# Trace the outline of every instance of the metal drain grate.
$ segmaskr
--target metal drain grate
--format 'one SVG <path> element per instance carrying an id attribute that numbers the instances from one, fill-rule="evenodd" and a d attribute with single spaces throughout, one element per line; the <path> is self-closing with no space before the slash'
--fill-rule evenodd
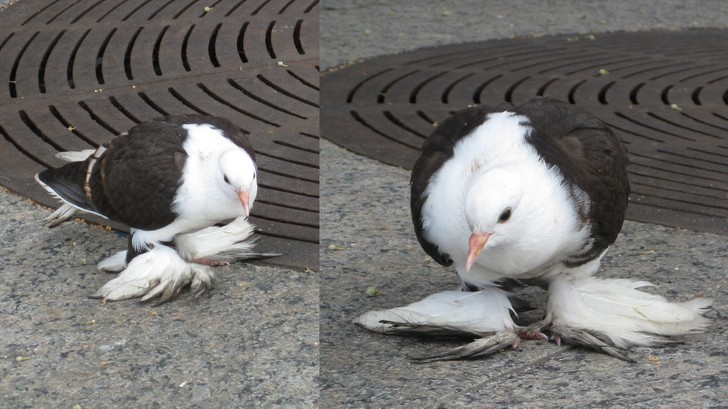
<path id="1" fill-rule="evenodd" d="M 587 108 L 620 132 L 629 149 L 632 163 L 629 169 L 633 192 L 628 213 L 629 219 L 728 234 L 728 46 L 728 30 L 701 30 L 682 32 L 647 32 L 509 39 L 425 49 L 371 60 L 326 72 L 322 78 L 322 133 L 324 137 L 353 151 L 393 165 L 411 169 L 424 138 L 431 133 L 433 126 L 454 111 L 473 104 L 519 103 L 535 96 L 548 96 Z"/>
<path id="2" fill-rule="evenodd" d="M 167 114 L 198 113 L 226 116 L 247 132 L 257 152 L 261 185 L 252 218 L 264 237 L 260 247 L 286 255 L 269 261 L 273 264 L 314 268 L 318 267 L 318 122 L 319 75 L 318 64 L 318 0 L 270 0 L 158 1 L 150 0 L 55 0 L 51 1 L 22 1 L 0 14 L 0 118 L 0 182 L 8 188 L 47 205 L 58 206 L 33 180 L 33 175 L 45 167 L 63 164 L 53 156 L 58 151 L 88 149 L 104 142 L 141 121 Z"/>

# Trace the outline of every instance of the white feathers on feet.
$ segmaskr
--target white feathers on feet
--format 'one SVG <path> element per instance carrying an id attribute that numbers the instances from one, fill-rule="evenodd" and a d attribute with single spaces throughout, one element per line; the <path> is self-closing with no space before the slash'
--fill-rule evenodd
<path id="1" fill-rule="evenodd" d="M 239 260 L 261 257 L 275 256 L 278 254 L 261 254 L 253 251 L 256 241 L 252 236 L 255 226 L 249 223 L 246 217 L 239 217 L 225 226 L 212 226 L 193 233 L 181 234 L 175 237 L 174 245 L 181 257 L 189 261 L 200 260 L 223 264 Z"/>
<path id="2" fill-rule="evenodd" d="M 633 346 L 657 346 L 673 342 L 669 337 L 680 336 L 703 331 L 709 326 L 709 320 L 702 316 L 712 303 L 712 299 L 698 298 L 683 302 L 670 302 L 661 296 L 637 290 L 638 288 L 652 286 L 649 282 L 620 279 L 604 279 L 593 277 L 576 278 L 567 274 L 555 276 L 550 283 L 546 322 L 551 322 L 553 334 L 559 335 L 559 328 L 567 327 L 573 331 L 586 331 L 610 345 L 623 349 L 627 349 Z"/>
<path id="3" fill-rule="evenodd" d="M 475 292 L 445 291 L 431 295 L 421 300 L 402 307 L 385 310 L 370 311 L 361 315 L 354 320 L 355 325 L 371 331 L 389 335 L 412 335 L 481 337 L 473 342 L 435 356 L 412 357 L 422 362 L 460 358 L 472 358 L 488 354 L 510 346 L 516 347 L 521 340 L 516 333 L 518 329 L 511 316 L 513 311 L 506 292 L 494 287 L 490 287 Z"/>
<path id="4" fill-rule="evenodd" d="M 141 297 L 142 302 L 158 297 L 160 304 L 176 296 L 185 286 L 190 285 L 192 292 L 196 296 L 213 287 L 214 283 L 214 271 L 208 266 L 187 262 L 180 257 L 175 250 L 163 245 L 159 245 L 149 251 L 134 258 L 118 276 L 104 285 L 93 297 L 113 301 Z"/>
<path id="5" fill-rule="evenodd" d="M 221 226 L 211 226 L 193 233 L 182 234 L 176 235 L 173 244 L 178 254 L 185 260 L 191 262 L 198 262 L 204 264 L 228 264 L 232 262 L 249 259 L 279 256 L 275 253 L 260 253 L 253 251 L 257 240 L 253 235 L 255 226 L 248 222 L 246 217 L 240 217 L 225 225 Z M 123 250 L 101 261 L 97 266 L 100 271 L 118 272 L 124 269 L 126 265 L 127 251 Z"/>
<path id="6" fill-rule="evenodd" d="M 117 253 L 103 260 L 97 264 L 97 269 L 101 271 L 112 272 L 120 272 L 126 268 L 127 250 L 117 252 Z"/>
<path id="7" fill-rule="evenodd" d="M 214 278 L 211 266 L 217 266 L 248 259 L 279 256 L 272 253 L 258 253 L 253 251 L 256 239 L 252 237 L 255 227 L 244 217 L 240 217 L 225 225 L 209 227 L 200 231 L 176 236 L 174 243 L 175 250 L 161 244 L 150 251 L 134 257 L 127 265 L 127 251 L 121 251 L 97 264 L 99 270 L 122 273 L 99 290 L 95 296 L 110 301 L 114 301 L 143 296 L 142 302 L 160 295 L 161 303 L 176 295 L 180 289 L 190 283 L 194 293 L 199 294 L 203 291 L 210 288 Z M 167 280 L 156 285 L 160 269 L 165 271 Z M 160 285 L 165 283 L 166 290 L 160 290 Z"/>
<path id="8" fill-rule="evenodd" d="M 628 202 L 627 151 L 618 137 L 607 125 L 591 114 L 574 106 L 545 98 L 537 98 L 517 106 L 475 107 L 457 112 L 439 125 L 426 141 L 412 171 L 411 186 L 412 218 L 418 240 L 428 255 L 444 266 L 454 266 L 466 291 L 474 289 L 489 290 L 479 294 L 498 300 L 460 303 L 468 298 L 450 294 L 443 303 L 437 296 L 401 308 L 364 314 L 356 322 L 362 327 L 381 333 L 473 333 L 477 326 L 470 319 L 482 320 L 485 329 L 495 316 L 499 321 L 511 306 L 504 294 L 492 290 L 508 282 L 528 280 L 550 287 L 545 319 L 526 328 L 493 328 L 494 335 L 441 355 L 437 359 L 453 359 L 484 355 L 507 346 L 514 335 L 526 339 L 545 339 L 544 331 L 550 331 L 558 343 L 562 340 L 596 349 L 623 359 L 629 359 L 622 349 L 637 345 L 660 345 L 675 337 L 702 331 L 708 326 L 703 314 L 712 302 L 702 299 L 673 304 L 661 297 L 638 291 L 644 282 L 592 278 L 599 268 L 601 258 L 620 233 Z"/>
<path id="9" fill-rule="evenodd" d="M 482 290 L 473 292 L 453 291 L 445 291 L 431 295 L 421 300 L 402 307 L 385 310 L 370 311 L 353 320 L 355 324 L 363 328 L 384 334 L 417 334 L 436 335 L 440 333 L 447 335 L 453 335 L 458 332 L 464 335 L 483 336 L 506 330 L 514 330 L 515 326 L 510 314 L 512 308 L 506 292 L 494 287 L 490 287 Z"/>

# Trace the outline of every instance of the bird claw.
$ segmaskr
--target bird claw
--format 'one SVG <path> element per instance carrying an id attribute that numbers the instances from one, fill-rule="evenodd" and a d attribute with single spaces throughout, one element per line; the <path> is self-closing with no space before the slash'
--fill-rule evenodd
<path id="1" fill-rule="evenodd" d="M 489 355 L 509 347 L 516 348 L 520 343 L 520 337 L 515 333 L 511 331 L 500 331 L 491 336 L 477 339 L 472 342 L 435 355 L 412 357 L 411 359 L 420 363 L 425 363 L 439 361 L 477 358 Z"/>
<path id="2" fill-rule="evenodd" d="M 541 331 L 542 328 L 538 327 L 529 326 L 524 328 L 519 328 L 515 331 L 519 338 L 529 340 L 549 340 L 549 337 L 542 332 Z"/>

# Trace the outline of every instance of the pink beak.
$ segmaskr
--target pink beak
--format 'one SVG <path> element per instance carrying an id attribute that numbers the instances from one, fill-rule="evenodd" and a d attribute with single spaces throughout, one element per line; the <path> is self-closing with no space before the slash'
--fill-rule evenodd
<path id="1" fill-rule="evenodd" d="M 488 242 L 494 234 L 492 233 L 474 233 L 470 236 L 469 243 L 469 250 L 466 262 L 466 271 L 469 271 L 477 259 L 480 252 L 486 247 Z"/>
<path id="2" fill-rule="evenodd" d="M 250 211 L 249 200 L 249 192 L 247 191 L 241 191 L 237 193 L 237 195 L 245 211 L 247 217 L 248 216 L 249 216 Z"/>

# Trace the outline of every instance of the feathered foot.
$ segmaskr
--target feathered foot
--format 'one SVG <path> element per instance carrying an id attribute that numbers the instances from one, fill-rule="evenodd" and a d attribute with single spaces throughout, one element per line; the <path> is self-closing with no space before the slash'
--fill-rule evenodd
<path id="1" fill-rule="evenodd" d="M 472 292 L 454 291 L 445 291 L 431 295 L 417 302 L 401 307 L 386 310 L 370 311 L 361 315 L 353 321 L 356 325 L 374 332 L 391 335 L 461 335 L 480 336 L 508 329 L 513 329 L 515 325 L 510 315 L 511 305 L 506 292 L 496 288 L 492 287 L 479 291 Z"/>
<path id="2" fill-rule="evenodd" d="M 679 337 L 704 331 L 709 326 L 709 320 L 702 316 L 712 305 L 712 299 L 698 298 L 683 302 L 673 303 L 660 296 L 636 290 L 641 287 L 652 286 L 648 282 L 623 279 L 601 279 L 593 277 L 576 278 L 563 274 L 554 278 L 549 287 L 549 299 L 546 318 L 529 328 L 542 328 L 550 326 L 549 330 L 556 341 L 585 346 L 608 354 L 623 360 L 632 361 L 625 351 L 634 346 L 659 346 L 680 341 Z"/>
<path id="3" fill-rule="evenodd" d="M 106 301 L 115 301 L 141 297 L 141 301 L 146 301 L 157 297 L 160 304 L 176 296 L 185 286 L 189 284 L 195 297 L 214 286 L 214 273 L 210 267 L 184 261 L 173 249 L 165 246 L 159 245 L 149 251 L 134 258 L 116 278 L 110 281 L 97 291 L 91 298 L 101 298 Z M 110 259 L 118 257 L 122 253 L 118 253 Z"/>
<path id="4" fill-rule="evenodd" d="M 49 228 L 53 228 L 74 217 L 80 210 L 68 204 L 64 203 L 55 211 L 50 215 L 42 220 L 44 224 L 46 224 Z"/>
<path id="5" fill-rule="evenodd" d="M 473 292 L 447 291 L 431 295 L 420 301 L 401 307 L 385 310 L 367 312 L 353 320 L 356 325 L 374 332 L 391 335 L 420 335 L 440 337 L 479 337 L 475 341 L 436 355 L 416 357 L 412 359 L 421 362 L 474 358 L 485 356 L 509 347 L 517 347 L 522 339 L 548 339 L 545 335 L 538 331 L 527 333 L 524 328 L 515 325 L 511 316 L 512 308 L 506 292 L 493 286 L 482 290 Z"/>
<path id="6" fill-rule="evenodd" d="M 97 264 L 97 269 L 101 271 L 112 272 L 119 272 L 123 271 L 126 267 L 126 260 L 127 250 L 117 252 L 117 253 L 103 260 Z"/>
<path id="7" fill-rule="evenodd" d="M 225 226 L 212 226 L 194 233 L 182 234 L 175 237 L 174 245 L 181 257 L 189 261 L 214 266 L 219 266 L 242 260 L 281 256 L 280 254 L 272 253 L 258 253 L 253 250 L 256 244 L 257 238 L 251 237 L 256 227 L 248 222 L 245 216 L 236 218 Z"/>
<path id="8" fill-rule="evenodd" d="M 215 267 L 228 265 L 233 262 L 241 260 L 281 256 L 276 253 L 258 253 L 253 250 L 256 243 L 256 238 L 251 238 L 254 228 L 252 224 L 248 223 L 245 217 L 241 217 L 224 226 L 212 226 L 197 232 L 177 235 L 174 242 L 175 249 L 182 258 L 189 262 Z M 121 272 L 126 266 L 127 250 L 116 253 L 102 261 L 96 266 L 99 270 L 111 272 Z"/>

